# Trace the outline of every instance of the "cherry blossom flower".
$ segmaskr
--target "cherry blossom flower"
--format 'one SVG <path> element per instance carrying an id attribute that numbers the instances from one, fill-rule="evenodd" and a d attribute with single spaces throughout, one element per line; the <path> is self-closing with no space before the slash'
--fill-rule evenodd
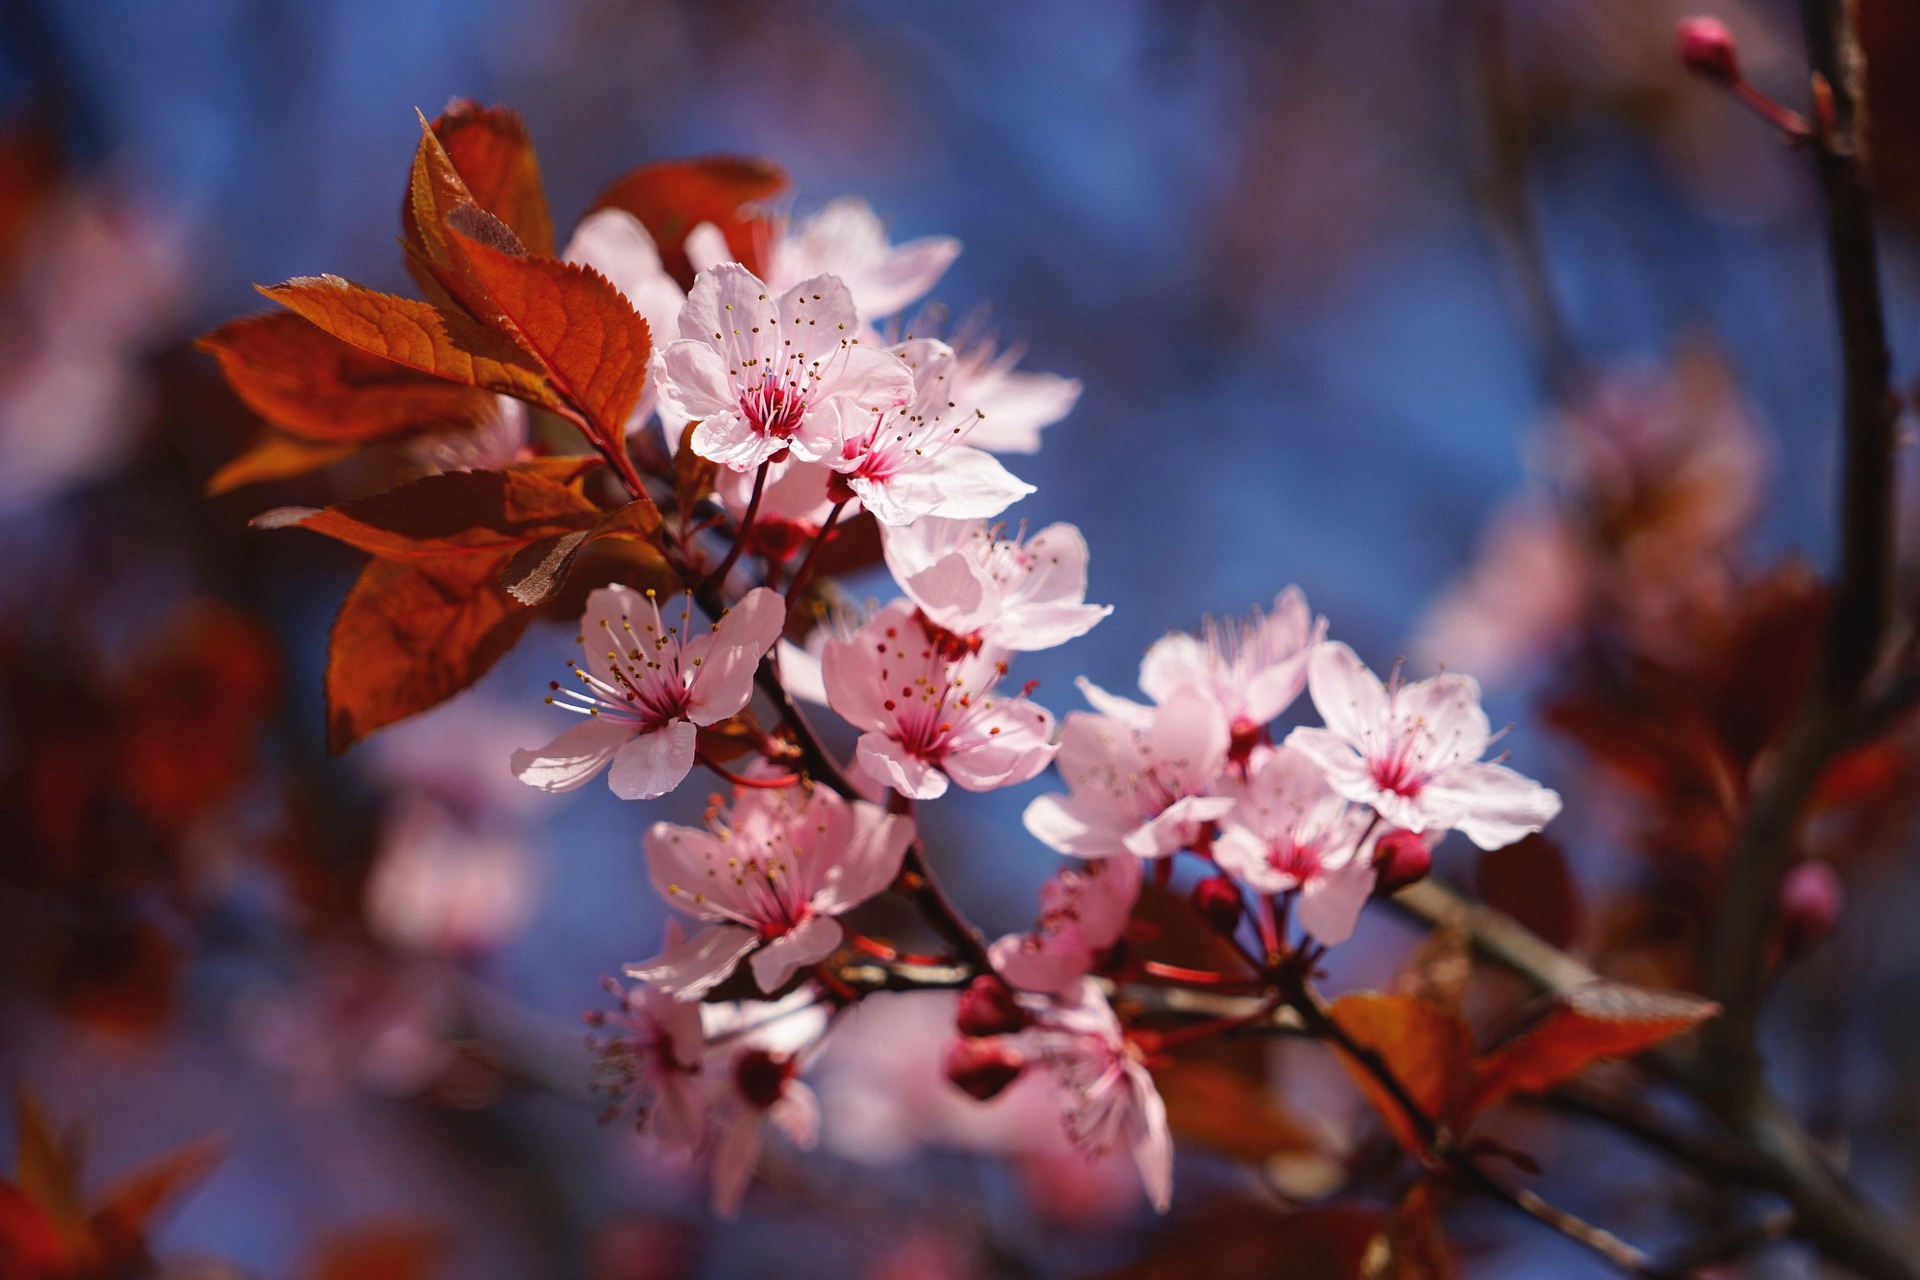
<path id="1" fill-rule="evenodd" d="M 589 717 L 542 748 L 515 752 L 512 769 L 525 783 L 554 793 L 578 788 L 609 764 L 609 787 L 624 799 L 651 799 L 672 791 L 686 776 L 694 763 L 696 727 L 714 724 L 740 711 L 750 699 L 755 668 L 777 639 L 784 624 L 785 604 L 777 593 L 762 587 L 750 592 L 703 635 L 693 636 L 691 596 L 676 625 L 664 621 L 653 593 L 613 584 L 593 591 L 583 618 L 581 638 L 586 667 L 569 664 L 585 691 L 568 691 L 547 701 Z"/>
<path id="2" fill-rule="evenodd" d="M 1008 983 L 1022 990 L 1060 995 L 1071 992 L 1121 936 L 1140 892 L 1141 866 L 1133 857 L 1118 857 L 1091 863 L 1082 869 L 1066 869 L 1048 881 L 1041 891 L 1042 914 L 1033 933 L 1003 937 L 989 949 L 995 967 Z"/>
<path id="3" fill-rule="evenodd" d="M 803 1151 L 818 1145 L 821 1109 L 813 1091 L 799 1076 L 806 1062 L 819 1049 L 828 1025 L 816 992 L 803 987 L 777 1003 L 752 1002 L 730 1005 L 690 1005 L 699 1011 L 709 1049 L 703 1069 L 712 1086 L 708 1101 L 714 1134 L 712 1164 L 712 1207 L 720 1217 L 735 1216 L 763 1148 L 768 1124 Z"/>
<path id="4" fill-rule="evenodd" d="M 774 296 L 769 287 L 745 267 L 725 262 L 700 273 L 678 318 L 679 339 L 657 349 L 652 366 L 664 425 L 673 439 L 687 421 L 699 419 L 691 444 L 699 455 L 737 470 L 750 470 L 786 452 L 809 462 L 836 453 L 847 434 L 869 430 L 876 417 L 908 403 L 914 396 L 913 373 L 898 356 L 858 340 L 859 318 L 845 285 L 832 276 L 818 276 Z"/>
<path id="5" fill-rule="evenodd" d="M 1070 791 L 1040 796 L 1028 806 L 1023 819 L 1030 833 L 1058 852 L 1089 859 L 1126 855 L 1148 858 L 1164 856 L 1195 843 L 1205 825 L 1226 815 L 1235 804 L 1231 797 L 1211 794 L 1225 767 L 1230 740 L 1224 715 L 1216 701 L 1190 689 L 1179 689 L 1162 707 L 1147 707 L 1113 695 L 1082 679 L 1080 688 L 1101 713 L 1070 712 L 1062 731 L 1057 765 Z"/>
<path id="6" fill-rule="evenodd" d="M 1230 731 L 1241 741 L 1284 711 L 1305 688 L 1309 653 L 1325 637 L 1326 619 L 1313 620 L 1303 593 L 1291 586 L 1277 596 L 1271 613 L 1254 612 L 1248 619 L 1209 620 L 1199 637 L 1174 631 L 1155 643 L 1143 659 L 1140 676 L 1141 690 L 1156 702 L 1165 703 L 1181 688 L 1192 688 L 1214 701 L 1226 716 Z"/>
<path id="7" fill-rule="evenodd" d="M 1080 531 L 1072 524 L 1055 523 L 1028 537 L 1007 538 L 984 520 L 962 521 L 929 516 L 903 528 L 882 526 L 886 561 L 898 585 L 930 621 L 956 635 L 1009 650 L 1030 651 L 1049 648 L 1085 633 L 1111 612 L 1111 607 L 1085 604 L 1088 550 Z"/>
<path id="8" fill-rule="evenodd" d="M 961 251 L 959 240 L 942 236 L 923 237 L 897 245 L 890 243 L 883 223 L 866 201 L 854 195 L 837 198 L 810 216 L 788 227 L 771 244 L 768 256 L 768 280 L 776 289 L 818 275 L 834 275 L 844 282 L 863 321 L 872 323 L 896 314 L 928 294 Z"/>
<path id="9" fill-rule="evenodd" d="M 404 796 L 382 823 L 377 856 L 365 886 L 365 913 L 372 932 L 389 942 L 429 953 L 459 955 L 492 950 L 519 933 L 540 903 L 540 874 L 525 835 L 496 821 L 463 819 L 437 800 L 418 792 Z"/>
<path id="10" fill-rule="evenodd" d="M 904 602 L 896 602 L 877 613 L 852 639 L 829 639 L 822 654 L 822 678 L 831 708 L 863 733 L 855 746 L 859 769 L 910 798 L 933 799 L 945 793 L 950 780 L 967 790 L 982 791 L 1018 784 L 1036 776 L 1054 756 L 1052 715 L 1022 696 L 997 696 L 994 689 L 1007 670 L 999 652 L 988 647 L 954 656 Z"/>
<path id="11" fill-rule="evenodd" d="M 830 466 L 843 474 L 843 483 L 883 525 L 902 526 L 928 515 L 967 518 L 995 516 L 1035 489 L 1008 472 L 991 454 L 965 443 L 970 432 L 983 418 L 957 376 L 957 360 L 951 348 L 935 339 L 913 339 L 893 349 L 913 373 L 912 399 L 848 428 Z"/>
<path id="12" fill-rule="evenodd" d="M 645 844 L 650 880 L 663 898 L 709 926 L 652 960 L 627 968 L 629 976 L 642 978 L 683 999 L 695 999 L 725 979 L 751 951 L 751 969 L 762 990 L 771 993 L 787 982 L 796 970 L 826 958 L 839 946 L 845 933 L 835 917 L 883 891 L 896 878 L 912 834 L 912 822 L 863 801 L 850 802 L 824 787 L 799 786 L 738 792 L 729 812 L 716 813 L 708 830 L 657 822 L 647 833 Z"/>
<path id="13" fill-rule="evenodd" d="M 1325 770 L 1329 785 L 1344 798 L 1373 807 L 1388 824 L 1418 833 L 1434 829 L 1458 829 L 1482 849 L 1498 849 L 1540 829 L 1561 810 L 1559 795 L 1501 764 L 1480 760 L 1493 737 L 1480 703 L 1480 688 L 1471 677 L 1447 674 L 1409 684 L 1384 685 L 1345 644 L 1329 643 L 1316 648 L 1309 666 L 1309 688 L 1326 728 L 1297 727 L 1286 740 Z"/>
<path id="14" fill-rule="evenodd" d="M 699 1086 L 706 1043 L 700 1005 L 680 1001 L 653 985 L 643 982 L 624 989 L 609 979 L 609 989 L 621 999 L 621 1009 L 611 1014 L 589 1014 L 589 1023 L 609 1030 L 592 1042 L 598 1056 L 596 1090 L 615 1099 L 607 1118 L 630 1104 L 639 1104 L 639 1128 L 667 1147 L 692 1151 L 704 1138 L 707 1102 Z M 679 946 L 683 938 L 678 922 L 668 921 L 665 940 L 667 951 Z"/>
<path id="15" fill-rule="evenodd" d="M 1048 1014 L 1046 1029 L 1022 1034 L 1033 1039 L 1044 1062 L 1055 1073 L 1065 1105 L 1063 1117 L 1068 1136 L 1085 1155 L 1100 1156 L 1120 1146 L 1132 1153 L 1155 1210 L 1165 1212 L 1171 1204 L 1173 1147 L 1165 1106 L 1136 1047 L 1127 1039 L 1108 1001 L 1091 979 L 1082 979 L 1071 995 L 1058 1000 Z"/>
<path id="16" fill-rule="evenodd" d="M 1334 945 L 1348 940 L 1376 880 L 1369 851 L 1361 848 L 1373 819 L 1369 809 L 1351 803 L 1330 788 L 1320 765 L 1299 750 L 1282 745 L 1257 765 L 1212 850 L 1220 867 L 1260 894 L 1297 891 L 1297 916 L 1305 930 L 1323 944 Z"/>
<path id="17" fill-rule="evenodd" d="M 1080 381 L 1049 373 L 1017 370 L 1022 353 L 1018 348 L 1000 349 L 992 336 L 981 332 L 977 325 L 964 325 L 949 338 L 959 358 L 957 377 L 983 416 L 968 436 L 971 446 L 997 453 L 1038 453 L 1041 431 L 1067 416 L 1082 394 Z"/>

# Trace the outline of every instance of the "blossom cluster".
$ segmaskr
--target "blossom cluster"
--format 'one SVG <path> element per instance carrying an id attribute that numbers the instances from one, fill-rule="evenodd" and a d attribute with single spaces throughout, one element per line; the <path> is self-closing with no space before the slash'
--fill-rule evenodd
<path id="1" fill-rule="evenodd" d="M 659 955 L 631 966 L 615 1012 L 594 1015 L 606 1086 L 660 1145 L 710 1153 L 716 1207 L 738 1206 L 769 1124 L 802 1147 L 815 1143 L 819 1109 L 802 1077 L 840 1014 L 860 997 L 830 962 L 839 954 L 899 955 L 846 919 L 871 898 L 924 881 L 913 804 L 1026 783 L 1054 766 L 1065 787 L 1029 804 L 1024 823 L 1037 841 L 1076 861 L 1047 886 L 1037 927 L 980 950 L 993 972 L 971 972 L 947 1066 L 953 1083 L 985 1100 L 1032 1067 L 1056 1080 L 1066 1134 L 1087 1153 L 1129 1150 L 1157 1207 L 1171 1199 L 1172 1143 L 1153 1077 L 1154 1040 L 1127 1027 L 1108 995 L 1126 969 L 1123 941 L 1150 862 L 1163 885 L 1177 854 L 1206 864 L 1196 901 L 1221 931 L 1281 955 L 1295 919 L 1305 948 L 1345 942 L 1391 860 L 1404 864 L 1452 829 L 1488 849 L 1540 829 L 1559 809 L 1557 795 L 1485 756 L 1494 737 L 1470 677 L 1380 681 L 1290 587 L 1266 613 L 1162 638 L 1144 656 L 1138 701 L 1080 682 L 1090 709 L 1056 718 L 1009 678 L 1017 656 L 1082 636 L 1110 611 L 1086 600 L 1088 547 L 1073 525 L 1011 531 L 997 518 L 1031 491 L 995 455 L 1030 451 L 1078 397 L 1076 382 L 1028 372 L 975 336 L 946 341 L 898 325 L 959 252 L 950 238 L 892 244 L 865 202 L 847 198 L 773 232 L 755 275 L 706 224 L 672 247 L 698 270 L 683 291 L 642 223 L 619 208 L 592 214 L 565 253 L 613 281 L 657 335 L 647 389 L 627 424 L 716 466 L 713 496 L 734 528 L 734 548 L 708 581 L 727 588 L 742 547 L 763 558 L 766 581 L 737 595 L 692 591 L 675 603 L 617 583 L 594 590 L 580 624 L 581 658 L 547 701 L 585 717 L 548 745 L 515 753 L 515 774 L 549 792 L 577 788 L 602 772 L 623 799 L 662 797 L 704 762 L 735 787 L 698 828 L 656 822 L 644 839 L 651 883 L 696 929 L 672 925 Z M 863 512 L 876 520 L 897 599 L 816 628 L 793 604 L 835 526 Z M 774 696 L 822 702 L 858 736 L 844 765 L 750 724 L 757 680 Z M 731 767 L 713 754 L 712 733 L 746 722 L 758 756 Z M 1305 692 L 1322 723 L 1274 731 Z"/>

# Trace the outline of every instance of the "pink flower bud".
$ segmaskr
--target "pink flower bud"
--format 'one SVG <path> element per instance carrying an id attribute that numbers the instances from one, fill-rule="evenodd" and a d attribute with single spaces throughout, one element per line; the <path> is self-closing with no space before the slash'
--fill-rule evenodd
<path id="1" fill-rule="evenodd" d="M 1677 24 L 1675 46 L 1680 61 L 1693 72 L 1729 84 L 1736 83 L 1742 78 L 1737 47 L 1731 31 L 1723 21 L 1712 17 L 1697 16 L 1684 18 Z"/>
<path id="2" fill-rule="evenodd" d="M 1021 1075 L 1027 1065 L 1024 1056 L 1006 1040 L 997 1038 L 983 1039 L 963 1038 L 955 1041 L 948 1051 L 945 1074 L 953 1084 L 977 1100 L 986 1101 L 998 1095 Z"/>
<path id="3" fill-rule="evenodd" d="M 1422 836 L 1414 832 L 1395 829 L 1381 836 L 1377 842 L 1374 857 L 1376 876 L 1375 893 L 1381 896 L 1389 896 L 1427 876 L 1432 866 L 1431 850 Z"/>
<path id="4" fill-rule="evenodd" d="M 962 1035 L 970 1037 L 987 1037 L 1012 1033 L 1024 1029 L 1031 1021 L 1030 1015 L 1016 1003 L 1013 993 L 1006 983 L 996 975 L 987 974 L 976 978 L 960 995 L 955 1022 Z"/>
<path id="5" fill-rule="evenodd" d="M 1844 886 L 1829 862 L 1812 859 L 1792 867 L 1780 885 L 1776 905 L 1784 952 L 1789 958 L 1800 955 L 1827 935 L 1834 927 L 1844 902 Z"/>
<path id="6" fill-rule="evenodd" d="M 1242 918 L 1243 898 L 1239 886 L 1226 875 L 1215 875 L 1202 880 L 1194 886 L 1191 897 L 1192 905 L 1211 928 L 1225 936 L 1235 932 Z"/>

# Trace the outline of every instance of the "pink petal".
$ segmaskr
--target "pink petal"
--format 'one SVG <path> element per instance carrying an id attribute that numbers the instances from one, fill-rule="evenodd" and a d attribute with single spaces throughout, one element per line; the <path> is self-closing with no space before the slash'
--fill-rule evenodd
<path id="1" fill-rule="evenodd" d="M 792 344 L 787 350 L 778 353 L 778 359 L 806 367 L 836 355 L 859 334 L 859 318 L 847 286 L 836 275 L 817 275 L 786 290 L 777 300 L 778 323 L 782 340 Z M 824 388 L 818 393 L 823 395 L 835 393 Z"/>
<path id="2" fill-rule="evenodd" d="M 1059 853 L 1088 859 L 1109 857 L 1125 851 L 1122 844 L 1125 816 L 1116 812 L 1110 803 L 1103 803 L 1104 797 L 1090 793 L 1071 795 L 1052 793 L 1034 799 L 1024 812 L 1023 821 L 1030 834 Z"/>
<path id="3" fill-rule="evenodd" d="M 624 799 L 635 800 L 653 799 L 671 792 L 685 779 L 694 763 L 696 728 L 687 720 L 675 720 L 658 730 L 638 736 L 617 751 L 609 775 L 609 784 L 614 793 Z"/>
<path id="4" fill-rule="evenodd" d="M 762 658 L 778 639 L 785 622 L 786 604 L 775 591 L 762 587 L 749 592 L 721 618 L 702 654 L 689 690 L 688 719 L 697 725 L 711 725 L 740 711 L 751 698 L 754 675 Z"/>
<path id="5" fill-rule="evenodd" d="M 709 342 L 702 340 L 680 340 L 666 345 L 655 362 L 655 371 L 662 403 L 684 420 L 705 419 L 737 409 L 739 398 L 737 389 L 731 384 L 724 358 Z"/>
<path id="6" fill-rule="evenodd" d="M 823 648 L 821 660 L 821 681 L 829 706 L 854 728 L 879 732 L 891 728 L 893 720 L 884 705 L 887 695 L 879 684 L 881 656 L 877 650 L 878 640 L 870 638 L 870 629 L 863 628 L 860 636 L 853 640 L 830 639 Z"/>
<path id="7" fill-rule="evenodd" d="M 588 716 L 541 749 L 514 751 L 510 768 L 526 784 L 551 792 L 562 792 L 575 789 L 591 779 L 615 757 L 616 752 L 632 738 L 635 728 L 633 722 L 600 716 Z"/>
<path id="8" fill-rule="evenodd" d="M 820 1126 L 820 1107 L 814 1091 L 802 1081 L 790 1078 L 779 1096 L 768 1110 L 768 1117 L 789 1141 L 803 1150 L 809 1150 L 817 1146 Z"/>
<path id="9" fill-rule="evenodd" d="M 720 1218 L 730 1219 L 736 1216 L 760 1154 L 762 1143 L 763 1114 L 756 1109 L 742 1108 L 723 1128 L 715 1148 L 712 1166 L 712 1209 Z"/>
<path id="10" fill-rule="evenodd" d="M 984 518 L 997 516 L 1013 503 L 1035 491 L 1034 487 L 1011 474 L 991 453 L 965 445 L 953 445 L 935 455 L 928 467 L 928 474 L 940 497 L 932 513 L 949 518 Z"/>
<path id="11" fill-rule="evenodd" d="M 1201 825 L 1224 817 L 1234 806 L 1234 800 L 1226 797 L 1186 797 L 1173 803 L 1160 814 L 1126 834 L 1121 842 L 1123 848 L 1138 857 L 1153 858 L 1172 854 L 1190 845 Z"/>
<path id="12" fill-rule="evenodd" d="M 1275 871 L 1270 859 L 1270 846 L 1266 839 L 1238 823 L 1228 823 L 1214 841 L 1212 849 L 1214 860 L 1224 872 L 1260 893 L 1273 893 L 1296 887 L 1295 877 Z"/>
<path id="13" fill-rule="evenodd" d="M 1054 724 L 1051 714 L 1022 697 L 999 701 L 967 725 L 964 735 L 955 735 L 941 764 L 954 783 L 970 791 L 980 791 L 1021 784 L 1038 775 L 1053 759 L 1057 749 L 1051 741 Z"/>
<path id="14" fill-rule="evenodd" d="M 770 940 L 751 956 L 750 966 L 762 992 L 772 994 L 788 981 L 797 970 L 825 959 L 839 946 L 844 934 L 842 926 L 832 916 L 816 915 L 808 918 L 792 929 Z"/>
<path id="15" fill-rule="evenodd" d="M 1065 417 L 1073 408 L 1083 390 L 1080 381 L 1049 373 L 1010 371 L 994 379 L 977 393 L 976 404 L 986 416 L 969 432 L 969 444 L 995 452 L 1031 454 L 1039 451 L 1041 430 Z"/>
<path id="16" fill-rule="evenodd" d="M 1173 1147 L 1165 1105 L 1147 1070 L 1136 1063 L 1127 1063 L 1126 1070 L 1137 1110 L 1137 1133 L 1132 1145 L 1132 1154 L 1138 1167 L 1148 1196 L 1156 1211 L 1164 1214 L 1171 1207 Z"/>
<path id="17" fill-rule="evenodd" d="M 1308 880 L 1302 889 L 1297 906 L 1298 917 L 1303 928 L 1321 943 L 1330 946 L 1342 943 L 1352 936 L 1360 914 L 1371 894 L 1376 881 L 1376 871 L 1368 861 L 1355 858 Z"/>
<path id="18" fill-rule="evenodd" d="M 1530 833 L 1541 830 L 1562 809 L 1559 794 L 1506 767 L 1491 763 L 1474 762 L 1454 766 L 1432 779 L 1420 798 L 1458 815 L 1444 824 L 1463 832 L 1475 845 L 1487 850 L 1502 848 Z"/>
<path id="19" fill-rule="evenodd" d="M 1330 642 L 1316 648 L 1309 662 L 1309 686 L 1315 705 L 1330 731 L 1358 747 L 1380 736 L 1388 727 L 1389 705 L 1384 685 L 1344 643 Z"/>
<path id="20" fill-rule="evenodd" d="M 652 959 L 627 966 L 624 971 L 628 976 L 648 982 L 680 1000 L 696 1000 L 731 975 L 740 961 L 760 941 L 757 932 L 737 925 L 721 924 L 703 929 L 677 947 L 672 947 Z"/>
<path id="21" fill-rule="evenodd" d="M 904 816 L 887 814 L 877 806 L 857 801 L 851 803 L 851 830 L 846 843 L 831 867 L 820 874 L 812 902 L 818 912 L 839 915 L 883 892 L 898 877 L 906 850 L 914 836 L 913 822 Z"/>
<path id="22" fill-rule="evenodd" d="M 949 777 L 939 769 L 905 750 L 893 739 L 877 731 L 861 734 L 856 745 L 856 762 L 864 772 L 911 799 L 935 799 L 946 793 Z"/>

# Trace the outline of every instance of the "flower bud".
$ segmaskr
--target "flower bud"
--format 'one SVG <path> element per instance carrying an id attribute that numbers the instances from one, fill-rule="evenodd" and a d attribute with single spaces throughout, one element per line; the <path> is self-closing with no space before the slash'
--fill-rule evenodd
<path id="1" fill-rule="evenodd" d="M 954 1085 L 977 1100 L 986 1101 L 998 1095 L 1021 1075 L 1027 1065 L 1024 1056 L 1006 1040 L 998 1038 L 960 1038 L 949 1048 L 945 1068 L 947 1077 Z"/>
<path id="2" fill-rule="evenodd" d="M 1703 16 L 1682 18 L 1676 27 L 1675 48 L 1680 61 L 1693 72 L 1727 84 L 1737 83 L 1742 77 L 1737 47 L 1730 29 L 1720 19 Z"/>
<path id="3" fill-rule="evenodd" d="M 955 1023 L 962 1035 L 969 1037 L 988 1037 L 1012 1033 L 1024 1029 L 1031 1021 L 1030 1015 L 1017 1004 L 1010 986 L 996 975 L 986 974 L 976 978 L 959 996 Z"/>
<path id="4" fill-rule="evenodd" d="M 1195 909 L 1211 928 L 1224 935 L 1231 935 L 1237 930 L 1243 911 L 1243 897 L 1238 884 L 1225 875 L 1214 875 L 1198 882 L 1192 890 L 1191 901 Z"/>
<path id="5" fill-rule="evenodd" d="M 734 1081 L 742 1096 L 753 1105 L 762 1109 L 770 1108 L 779 1098 L 792 1071 L 791 1059 L 779 1058 L 764 1050 L 754 1049 L 743 1053 L 734 1065 Z"/>
<path id="6" fill-rule="evenodd" d="M 1776 907 L 1784 954 L 1790 958 L 1800 955 L 1827 935 L 1834 927 L 1844 902 L 1844 888 L 1839 877 L 1830 864 L 1820 860 L 1809 860 L 1790 869 L 1779 888 Z"/>
<path id="7" fill-rule="evenodd" d="M 1380 896 L 1389 896 L 1427 877 L 1432 867 L 1431 850 L 1422 835 L 1410 831 L 1394 829 L 1381 836 L 1375 845 L 1374 864 L 1376 871 L 1375 893 Z"/>

